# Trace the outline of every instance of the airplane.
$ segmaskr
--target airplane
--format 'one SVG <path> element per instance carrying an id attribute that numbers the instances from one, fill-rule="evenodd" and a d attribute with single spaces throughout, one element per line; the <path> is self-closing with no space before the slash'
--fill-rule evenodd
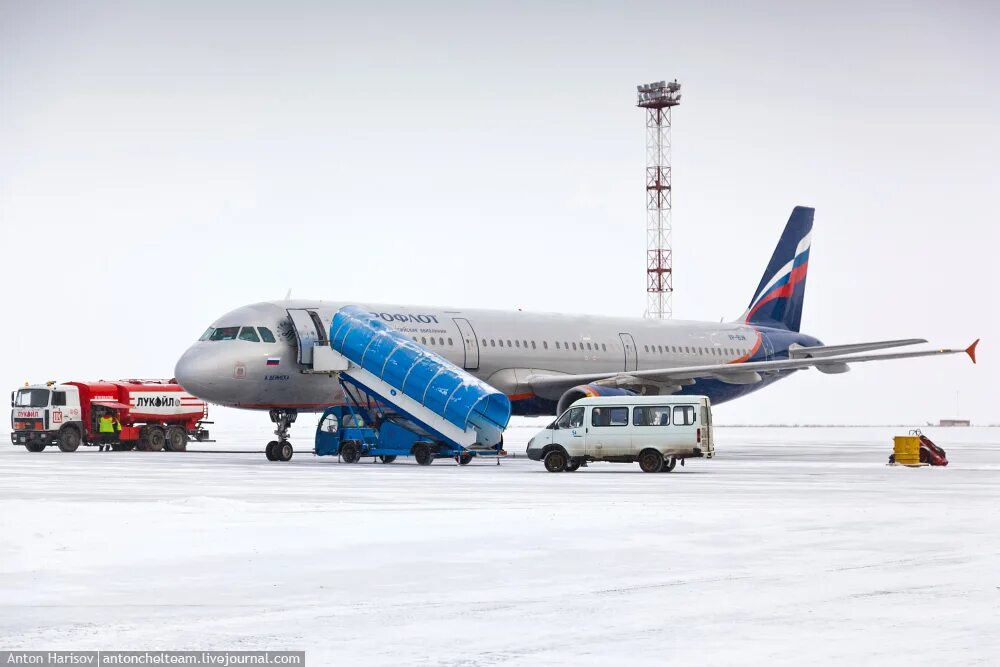
<path id="1" fill-rule="evenodd" d="M 346 400 L 335 374 L 313 370 L 310 350 L 315 343 L 326 344 L 334 315 L 344 306 L 356 306 L 510 397 L 512 414 L 522 416 L 557 415 L 582 396 L 633 394 L 706 394 L 714 405 L 742 397 L 809 367 L 824 373 L 845 373 L 853 363 L 965 353 L 974 361 L 978 339 L 967 348 L 884 352 L 875 351 L 928 342 L 919 338 L 830 345 L 800 331 L 815 209 L 795 206 L 745 313 L 736 321 L 725 323 L 381 304 L 342 301 L 282 300 L 246 305 L 218 318 L 176 363 L 175 378 L 190 393 L 211 403 L 253 410 L 267 410 L 281 442 L 287 440 L 289 428 L 300 412 L 317 412 Z"/>

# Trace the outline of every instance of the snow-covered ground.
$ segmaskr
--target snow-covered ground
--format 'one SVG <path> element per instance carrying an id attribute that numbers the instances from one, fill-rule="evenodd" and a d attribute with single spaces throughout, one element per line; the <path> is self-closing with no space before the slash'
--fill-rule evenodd
<path id="1" fill-rule="evenodd" d="M 556 476 L 524 458 L 458 467 L 453 462 L 347 465 L 301 452 L 288 464 L 268 463 L 259 451 L 268 434 L 264 423 L 258 432 L 221 433 L 217 449 L 256 449 L 259 453 L 41 453 L 0 445 L 0 649 L 305 649 L 308 664 L 608 665 L 613 664 L 995 664 L 1000 649 L 1000 429 L 927 429 L 953 462 L 946 469 L 885 467 L 895 428 L 718 428 L 718 457 L 659 475 L 641 474 L 636 466 L 602 464 Z M 521 453 L 532 428 L 509 430 L 508 449 Z M 310 431 L 301 425 L 293 435 L 304 445 Z"/>

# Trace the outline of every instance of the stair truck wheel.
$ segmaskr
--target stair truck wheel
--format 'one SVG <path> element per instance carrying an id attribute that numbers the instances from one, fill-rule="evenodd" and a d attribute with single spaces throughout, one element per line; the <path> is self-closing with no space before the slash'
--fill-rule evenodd
<path id="1" fill-rule="evenodd" d="M 544 457 L 544 464 L 547 471 L 553 473 L 563 472 L 566 468 L 568 462 L 566 454 L 560 450 L 552 450 Z"/>
<path id="2" fill-rule="evenodd" d="M 671 457 L 664 460 L 663 465 L 659 472 L 669 473 L 676 467 L 677 463 L 677 458 Z"/>
<path id="3" fill-rule="evenodd" d="M 343 461 L 350 464 L 356 463 L 360 460 L 361 456 L 360 446 L 354 441 L 345 441 L 340 448 L 340 454 Z"/>
<path id="4" fill-rule="evenodd" d="M 384 464 L 389 464 L 395 461 L 397 457 L 396 455 L 384 455 L 379 457 L 380 461 Z"/>
<path id="5" fill-rule="evenodd" d="M 639 456 L 639 464 L 642 471 L 648 473 L 652 473 L 659 472 L 662 468 L 664 464 L 664 459 L 658 450 L 648 449 L 641 452 Z"/>
<path id="6" fill-rule="evenodd" d="M 572 461 L 567 464 L 565 468 L 565 472 L 574 472 L 578 470 L 581 466 L 581 462 L 572 462 Z"/>
<path id="7" fill-rule="evenodd" d="M 144 451 L 153 451 L 158 452 L 163 450 L 166 443 L 166 437 L 162 428 L 154 426 L 143 429 L 143 433 L 140 437 L 140 443 L 145 443 Z"/>
<path id="8" fill-rule="evenodd" d="M 456 462 L 460 465 L 466 465 L 470 463 L 473 458 L 472 454 L 468 452 L 463 452 L 455 457 Z"/>
<path id="9" fill-rule="evenodd" d="M 60 432 L 58 445 L 60 450 L 64 452 L 73 452 L 77 450 L 80 445 L 81 441 L 80 433 L 74 428 L 69 427 L 64 429 Z M 44 449 L 44 444 L 41 448 Z"/>
<path id="10" fill-rule="evenodd" d="M 274 450 L 275 460 L 286 462 L 291 460 L 294 452 L 293 447 L 289 441 L 283 441 L 278 443 Z"/>
<path id="11" fill-rule="evenodd" d="M 168 451 L 175 452 L 181 452 L 186 451 L 186 447 L 188 442 L 188 436 L 186 432 L 183 428 L 176 426 L 172 426 L 166 430 L 166 447 Z"/>
<path id="12" fill-rule="evenodd" d="M 425 443 L 417 443 L 413 448 L 413 454 L 418 464 L 424 466 L 430 465 L 433 461 L 433 455 L 429 446 Z"/>
<path id="13" fill-rule="evenodd" d="M 40 452 L 44 450 L 46 446 L 45 444 L 38 442 L 29 442 L 25 444 L 26 451 L 31 452 Z"/>

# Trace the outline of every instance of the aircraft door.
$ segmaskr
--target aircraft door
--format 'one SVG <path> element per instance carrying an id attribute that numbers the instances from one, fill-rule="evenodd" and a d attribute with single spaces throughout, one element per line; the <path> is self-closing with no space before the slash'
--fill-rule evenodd
<path id="1" fill-rule="evenodd" d="M 633 371 L 637 370 L 637 352 L 634 340 L 630 333 L 620 333 L 619 335 L 623 345 L 625 357 L 625 371 Z"/>
<path id="2" fill-rule="evenodd" d="M 325 346 L 329 344 L 328 338 L 325 329 L 319 316 L 314 310 L 302 309 L 286 309 L 294 327 L 298 343 L 298 362 L 303 365 L 312 366 L 313 362 L 313 349 L 317 346 Z"/>
<path id="3" fill-rule="evenodd" d="M 463 342 L 464 354 L 464 359 L 463 368 L 467 370 L 477 370 L 479 367 L 479 348 L 477 336 L 470 322 L 464 318 L 452 318 L 458 328 L 460 338 Z"/>
<path id="4" fill-rule="evenodd" d="M 765 332 L 760 332 L 761 340 L 761 346 L 764 353 L 764 361 L 770 361 L 774 359 L 774 350 L 773 343 Z"/>

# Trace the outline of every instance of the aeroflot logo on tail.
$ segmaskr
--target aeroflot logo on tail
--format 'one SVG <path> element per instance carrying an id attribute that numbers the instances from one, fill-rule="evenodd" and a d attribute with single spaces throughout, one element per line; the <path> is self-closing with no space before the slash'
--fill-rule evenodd
<path id="1" fill-rule="evenodd" d="M 427 324 L 433 323 L 438 324 L 438 319 L 435 315 L 415 314 L 394 313 L 382 312 L 376 312 L 372 314 L 387 322 L 413 322 Z"/>
<path id="2" fill-rule="evenodd" d="M 136 407 L 180 407 L 181 405 L 180 399 L 175 397 L 137 397 Z"/>

